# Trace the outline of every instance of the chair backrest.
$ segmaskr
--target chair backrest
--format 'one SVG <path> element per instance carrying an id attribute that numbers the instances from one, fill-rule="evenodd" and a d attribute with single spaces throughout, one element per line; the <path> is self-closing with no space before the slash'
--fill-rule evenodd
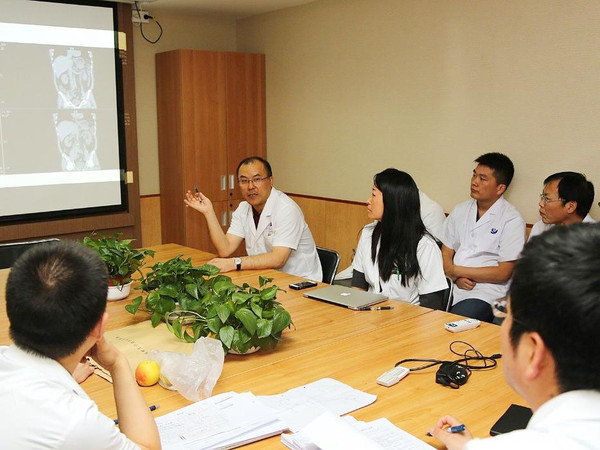
<path id="1" fill-rule="evenodd" d="M 319 258 L 321 263 L 323 274 L 323 282 L 330 284 L 332 284 L 338 268 L 340 260 L 340 256 L 336 251 L 319 247 L 316 247 Z"/>
<path id="2" fill-rule="evenodd" d="M 442 310 L 449 311 L 452 306 L 453 299 L 452 297 L 453 291 L 453 287 L 454 285 L 452 280 L 448 277 L 446 277 L 447 283 L 448 283 L 448 287 L 444 292 L 444 294 L 442 302 Z"/>
<path id="3" fill-rule="evenodd" d="M 50 239 L 45 239 L 33 241 L 20 242 L 0 244 L 0 269 L 10 268 L 14 263 L 26 250 L 35 245 L 60 240 L 56 238 L 48 238 Z"/>

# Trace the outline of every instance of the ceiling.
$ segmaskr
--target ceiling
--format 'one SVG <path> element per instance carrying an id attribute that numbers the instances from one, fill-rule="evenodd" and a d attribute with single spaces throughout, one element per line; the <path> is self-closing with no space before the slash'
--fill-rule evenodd
<path id="1" fill-rule="evenodd" d="M 214 15 L 238 19 L 274 11 L 313 2 L 314 0 L 140 0 L 138 3 L 139 8 L 151 12 L 164 12 L 181 14 Z"/>

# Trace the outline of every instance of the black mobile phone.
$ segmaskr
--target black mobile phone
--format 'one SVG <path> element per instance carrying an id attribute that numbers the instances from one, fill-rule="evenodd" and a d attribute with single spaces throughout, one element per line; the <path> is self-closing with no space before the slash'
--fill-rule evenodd
<path id="1" fill-rule="evenodd" d="M 194 184 L 193 188 L 195 192 L 196 196 L 199 192 L 199 190 L 197 186 L 195 185 Z"/>
<path id="2" fill-rule="evenodd" d="M 305 281 L 301 282 L 293 283 L 289 284 L 289 288 L 296 290 L 300 290 L 311 287 L 314 287 L 318 285 L 318 283 L 314 281 Z"/>
<path id="3" fill-rule="evenodd" d="M 514 404 L 511 404 L 506 411 L 491 428 L 490 435 L 493 436 L 509 432 L 515 430 L 526 428 L 530 418 L 532 417 L 532 410 L 526 407 Z"/>

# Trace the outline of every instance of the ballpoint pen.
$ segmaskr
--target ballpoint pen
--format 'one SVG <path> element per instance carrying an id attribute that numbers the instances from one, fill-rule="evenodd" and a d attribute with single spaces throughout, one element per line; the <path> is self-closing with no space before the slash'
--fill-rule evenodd
<path id="1" fill-rule="evenodd" d="M 466 427 L 464 424 L 459 424 L 461 425 L 451 426 L 445 429 L 446 432 L 451 433 L 457 433 L 465 431 Z M 429 432 L 427 432 L 426 434 L 427 436 L 431 436 L 433 435 Z"/>
<path id="2" fill-rule="evenodd" d="M 359 311 L 381 310 L 389 310 L 393 309 L 393 306 L 380 306 L 376 307 L 368 307 L 358 308 Z"/>
<path id="3" fill-rule="evenodd" d="M 149 410 L 152 411 L 157 410 L 155 409 L 159 408 L 159 404 L 155 404 L 157 405 L 153 405 L 149 406 Z M 119 424 L 119 420 L 117 417 L 114 421 L 115 425 Z"/>

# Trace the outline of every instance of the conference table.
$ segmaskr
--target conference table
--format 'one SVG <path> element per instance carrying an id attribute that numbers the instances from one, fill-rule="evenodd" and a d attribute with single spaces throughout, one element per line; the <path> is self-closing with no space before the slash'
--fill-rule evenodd
<path id="1" fill-rule="evenodd" d="M 354 388 L 378 396 L 374 403 L 350 414 L 358 420 L 369 421 L 384 417 L 400 428 L 438 448 L 444 448 L 436 439 L 426 436 L 426 432 L 442 415 L 449 414 L 463 421 L 476 437 L 487 437 L 491 427 L 511 403 L 526 405 L 525 401 L 508 386 L 502 374 L 502 358 L 494 369 L 473 371 L 467 383 L 457 390 L 435 383 L 436 366 L 410 374 L 391 388 L 378 385 L 375 379 L 400 360 L 408 358 L 454 360 L 459 358 L 450 352 L 449 345 L 456 340 L 468 342 L 485 355 L 500 353 L 499 326 L 483 323 L 478 328 L 458 333 L 445 331 L 444 323 L 461 318 L 452 314 L 390 300 L 381 305 L 393 305 L 391 310 L 356 311 L 303 297 L 306 291 L 289 290 L 288 285 L 303 279 L 275 270 L 245 270 L 228 274 L 235 283 L 258 286 L 258 275 L 274 278 L 273 283 L 286 291 L 277 293 L 277 299 L 291 314 L 293 326 L 285 331 L 277 348 L 244 355 L 226 354 L 222 373 L 213 390 L 213 394 L 232 391 L 240 393 L 250 391 L 256 395 L 272 395 L 328 377 L 340 381 Z M 148 405 L 160 404 L 153 414 L 159 416 L 191 404 L 178 393 L 156 386 L 141 388 Z M 112 418 L 117 417 L 111 384 L 97 376 L 91 376 L 81 386 L 98 405 L 101 412 Z M 149 319 L 149 315 L 141 311 L 133 316 L 123 308 L 140 292 L 133 289 L 130 297 L 106 304 L 110 316 L 106 330 L 117 330 Z M 151 247 L 156 253 L 146 266 L 180 255 L 191 257 L 194 265 L 200 265 L 212 258 L 212 254 L 175 244 L 166 244 Z M 0 270 L 0 345 L 10 344 L 4 297 L 8 269 Z M 284 448 L 278 435 L 246 446 L 259 449 Z M 405 363 L 406 367 L 418 367 L 421 363 Z"/>

